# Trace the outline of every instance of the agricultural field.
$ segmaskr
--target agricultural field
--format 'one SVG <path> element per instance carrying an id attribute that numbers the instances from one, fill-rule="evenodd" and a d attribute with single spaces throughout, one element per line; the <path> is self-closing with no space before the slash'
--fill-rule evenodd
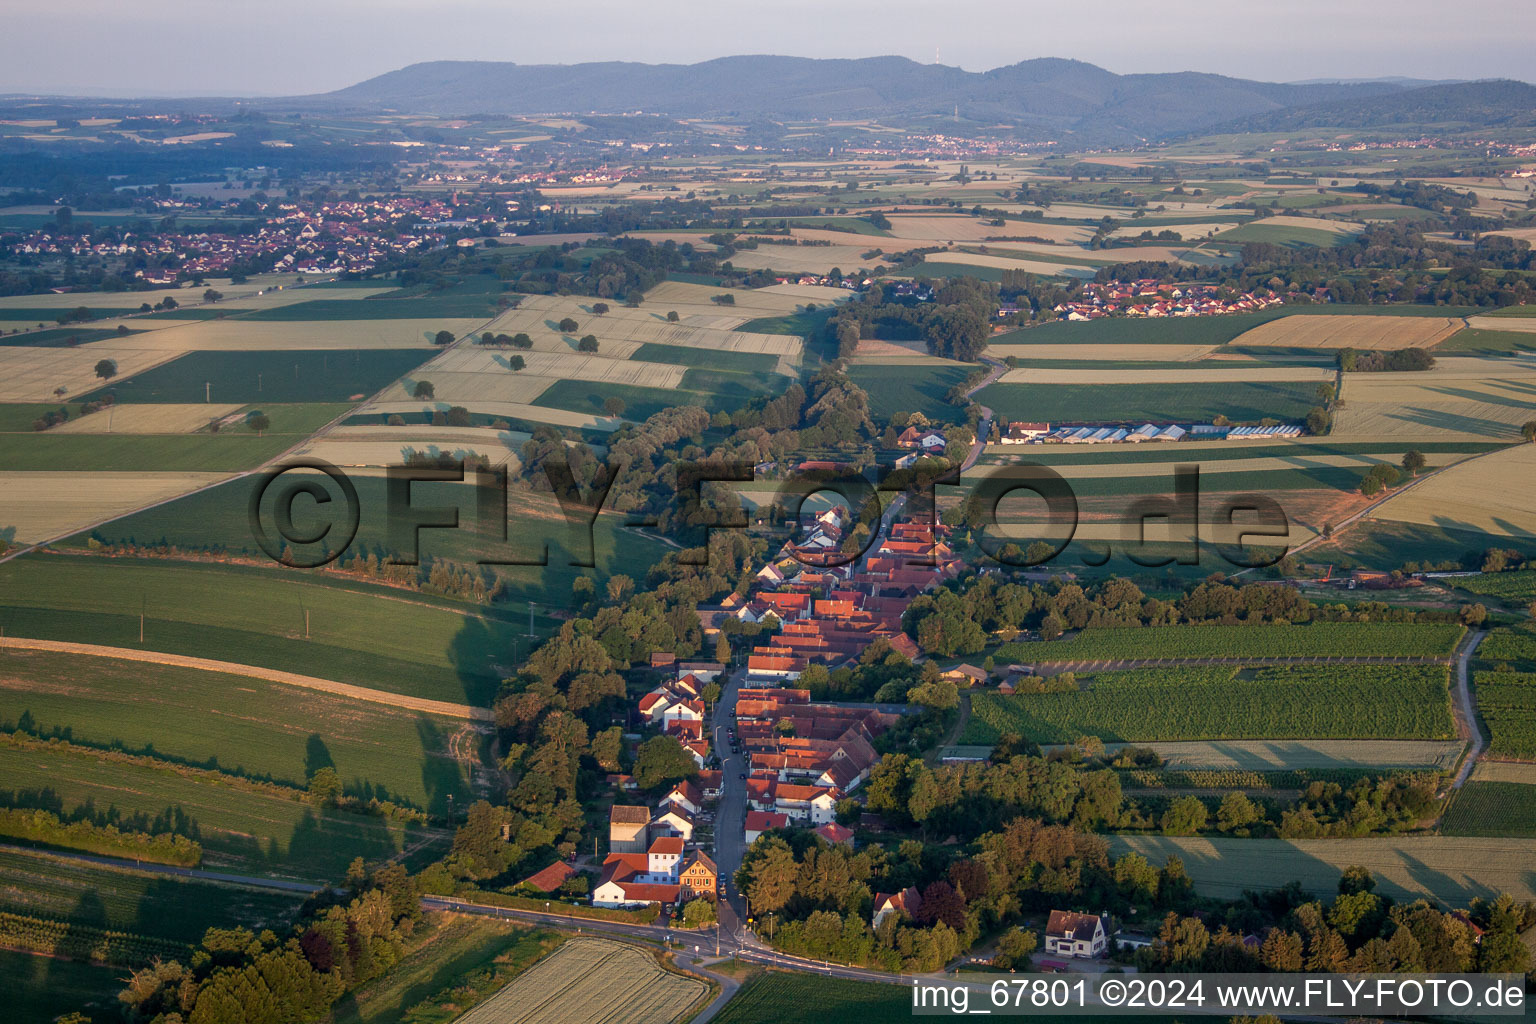
<path id="1" fill-rule="evenodd" d="M 950 363 L 942 366 L 903 366 L 856 364 L 849 368 L 849 377 L 869 394 L 870 415 L 878 424 L 886 421 L 896 412 L 920 412 L 931 420 L 954 419 L 958 414 L 957 408 L 946 399 L 950 390 L 965 380 L 973 369 L 965 364 Z"/>
<path id="2" fill-rule="evenodd" d="M 703 999 L 709 989 L 702 980 L 664 970 L 650 951 L 607 939 L 577 938 L 566 941 L 558 950 L 515 978 L 509 985 L 459 1019 L 462 1024 L 599 1024 L 621 1014 L 626 1024 L 668 1024 L 679 1019 Z"/>
<path id="3" fill-rule="evenodd" d="M 121 433 L 126 434 L 181 434 L 207 429 L 210 423 L 222 421 L 239 411 L 243 406 L 236 404 L 216 405 L 206 404 L 114 404 L 106 408 L 51 428 L 52 434 L 86 433 L 91 434 Z"/>
<path id="4" fill-rule="evenodd" d="M 387 974 L 363 985 L 333 1011 L 336 1024 L 425 1024 L 451 1020 L 475 1002 L 496 991 L 533 962 L 553 951 L 565 939 L 562 933 L 539 931 L 493 918 L 445 913 L 428 913 L 412 935 L 401 962 Z"/>
<path id="5" fill-rule="evenodd" d="M 427 350 L 366 348 L 337 352 L 298 350 L 191 351 L 168 362 L 161 358 L 133 368 L 120 359 L 118 376 L 99 390 L 111 391 L 119 402 L 187 404 L 210 402 L 222 404 L 336 402 L 361 401 L 427 361 L 433 353 Z M 71 349 L 69 356 L 80 354 L 94 367 L 93 354 Z M 4 370 L 5 351 L 0 349 L 0 373 Z M 17 400 L 8 398 L 0 389 L 0 400 Z M 136 358 L 150 353 L 129 353 Z"/>
<path id="6" fill-rule="evenodd" d="M 1536 838 L 1536 789 L 1525 783 L 1485 781 L 1474 779 L 1457 792 L 1441 822 L 1441 833 L 1450 836 L 1494 836 Z"/>
<path id="7" fill-rule="evenodd" d="M 1259 348 L 1393 350 L 1412 348 L 1433 348 L 1462 328 L 1462 321 L 1454 318 L 1421 316 L 1412 317 L 1339 315 L 1286 316 L 1257 326 L 1232 339 L 1233 348 L 1254 347 Z"/>
<path id="8" fill-rule="evenodd" d="M 1249 740 L 1240 741 L 1199 741 L 1155 742 L 1146 744 L 1158 753 L 1168 770 L 1196 771 L 1327 771 L 1331 770 L 1421 768 L 1445 771 L 1453 768 L 1464 746 L 1460 740 L 1335 740 L 1321 739 L 1299 740 Z M 1123 745 L 1106 744 L 1107 749 L 1118 749 Z"/>
<path id="9" fill-rule="evenodd" d="M 0 472 L 0 536 L 11 542 L 30 543 L 67 535 L 101 520 L 121 516 L 149 504 L 164 501 L 216 483 L 228 477 L 226 472 L 27 472 L 5 471 Z"/>
<path id="10" fill-rule="evenodd" d="M 812 977 L 801 973 L 766 971 L 750 978 L 714 1019 L 719 1024 L 819 1024 L 829 1020 L 857 1021 L 861 1024 L 905 1024 L 913 1017 L 911 990 L 906 986 L 853 981 L 827 977 Z"/>
<path id="11" fill-rule="evenodd" d="M 1479 713 L 1490 734 L 1489 754 L 1493 757 L 1506 757 L 1519 760 L 1536 760 L 1536 674 L 1495 671 L 1477 671 L 1475 675 L 1475 691 Z"/>
<path id="12" fill-rule="evenodd" d="M 1385 522 L 1434 527 L 1485 536 L 1483 546 L 1505 546 L 1511 538 L 1524 545 L 1536 537 L 1536 454 L 1536 445 L 1521 444 L 1457 465 L 1385 501 L 1372 512 L 1372 517 Z"/>
<path id="13" fill-rule="evenodd" d="M 984 744 L 1012 731 L 1037 742 L 1064 743 L 1086 734 L 1121 742 L 1196 740 L 1345 738 L 1378 739 L 1445 739 L 1453 735 L 1446 669 L 1433 666 L 1294 666 L 1247 669 L 1232 667 L 1134 670 L 1096 673 L 1079 682 L 1079 691 L 1004 696 L 985 692 L 972 697 L 973 716 L 962 741 Z"/>
<path id="14" fill-rule="evenodd" d="M 183 319 L 158 323 L 137 317 L 126 322 L 137 327 L 155 329 L 110 343 L 113 348 L 192 352 L 291 351 L 328 351 L 337 359 L 337 353 L 364 350 L 421 349 L 423 359 L 434 346 L 434 337 L 440 329 L 461 336 L 482 327 L 486 318 L 383 319 L 295 320 L 265 317 L 259 312 L 238 318 L 193 320 Z M 285 314 L 303 309 L 308 303 L 280 310 Z M 346 305 L 365 308 L 375 304 L 357 302 Z M 86 346 L 89 352 L 99 345 Z"/>
<path id="15" fill-rule="evenodd" d="M 1180 857 L 1198 893 L 1229 900 L 1255 888 L 1279 888 L 1294 879 L 1305 891 L 1326 897 L 1336 894 L 1340 874 L 1346 866 L 1359 865 L 1371 870 L 1377 881 L 1376 892 L 1404 902 L 1423 897 L 1460 907 L 1475 897 L 1491 899 L 1506 891 L 1520 901 L 1536 899 L 1536 879 L 1528 868 L 1536 854 L 1536 839 L 1420 836 L 1301 840 L 1117 836 L 1109 838 L 1112 856 L 1132 849 L 1160 867 L 1171 854 Z"/>
<path id="16" fill-rule="evenodd" d="M 457 703 L 488 703 L 524 630 L 524 620 L 438 599 L 375 587 L 309 582 L 300 570 L 52 555 L 17 559 L 0 566 L 0 617 L 6 635 L 148 649 L 299 673 L 372 688 Z M 144 643 L 139 642 L 141 612 L 144 620 Z M 311 635 L 305 639 L 306 611 Z"/>
<path id="17" fill-rule="evenodd" d="M 1012 369 L 1002 375 L 999 384 L 1134 385 L 1184 383 L 1188 384 L 1303 382 L 1319 383 L 1333 380 L 1336 372 L 1326 367 L 1299 365 L 1284 367 L 1261 367 L 1177 365 L 1171 367 L 1150 369 L 1134 368 L 1043 368 L 1035 367 Z"/>
<path id="18" fill-rule="evenodd" d="M 292 919 L 308 894 L 216 885 L 159 874 L 98 866 L 72 858 L 10 849 L 0 850 L 0 911 L 70 921 L 189 943 L 198 941 L 209 927 L 249 927 L 254 929 L 285 924 Z"/>
<path id="19" fill-rule="evenodd" d="M 66 398 L 72 400 L 99 390 L 103 382 L 94 369 L 104 358 L 116 364 L 118 380 L 145 373 L 176 358 L 179 352 L 119 348 L 113 341 L 80 348 L 32 348 L 17 346 L 0 347 L 0 403 L 41 403 Z"/>
<path id="20" fill-rule="evenodd" d="M 1175 627 L 1117 628 L 1086 629 L 1055 642 L 1006 645 L 997 652 L 996 659 L 1032 663 L 1102 660 L 1175 658 L 1254 658 L 1365 657 L 1448 658 L 1463 634 L 1462 626 L 1446 624 L 1363 623 L 1316 622 L 1302 625 L 1199 625 Z"/>
<path id="21" fill-rule="evenodd" d="M 1441 357 L 1433 369 L 1421 372 L 1344 373 L 1341 395 L 1346 404 L 1337 412 L 1331 436 L 1341 439 L 1398 437 L 1430 440 L 1461 437 L 1519 440 L 1520 425 L 1532 418 L 1532 402 L 1536 392 L 1536 367 L 1511 358 Z"/>
<path id="22" fill-rule="evenodd" d="M 468 791 L 466 774 L 450 748 L 457 745 L 472 759 L 478 755 L 478 739 L 463 722 L 249 677 L 105 657 L 46 651 L 0 648 L 0 723 L 8 732 L 26 715 L 36 736 L 63 735 L 78 744 L 115 748 L 238 775 L 302 787 L 320 767 L 334 767 L 349 793 L 439 810 L 451 793 L 461 802 Z"/>
<path id="23" fill-rule="evenodd" d="M 121 1019 L 117 993 L 122 989 L 127 972 L 123 969 L 75 962 L 8 950 L 0 950 L 0 989 L 6 993 L 7 1012 L 18 1022 L 48 1022 L 73 1012 L 84 1013 L 92 1024 L 114 1024 Z"/>
<path id="24" fill-rule="evenodd" d="M 0 799 L 18 807 L 57 799 L 66 814 L 87 803 L 99 810 L 113 806 L 137 831 L 162 832 L 173 817 L 179 821 L 183 832 L 203 845 L 203 868 L 293 878 L 310 882 L 340 881 L 354 856 L 379 863 L 423 842 L 436 845 L 438 855 L 446 851 L 445 834 L 415 827 L 407 828 L 386 818 L 312 807 L 297 791 L 285 797 L 218 782 L 206 776 L 193 779 L 171 768 L 104 758 L 86 750 L 46 750 L 0 742 L 0 774 L 7 786 Z"/>
<path id="25" fill-rule="evenodd" d="M 976 402 L 994 409 L 999 417 L 1063 423 L 1123 424 L 1208 422 L 1221 415 L 1236 423 L 1255 422 L 1268 418 L 1283 421 L 1301 421 L 1316 404 L 1316 384 L 1288 382 L 1246 383 L 1240 381 L 1219 383 L 1171 382 L 1151 386 L 1136 383 L 1063 385 L 1023 383 L 994 383 L 976 394 Z M 1031 371 L 1011 371 L 1025 375 Z"/>

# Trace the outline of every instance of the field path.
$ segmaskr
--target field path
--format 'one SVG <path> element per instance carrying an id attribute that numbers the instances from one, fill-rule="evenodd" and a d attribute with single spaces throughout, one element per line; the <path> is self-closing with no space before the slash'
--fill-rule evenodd
<path id="1" fill-rule="evenodd" d="M 397 694 L 310 676 L 236 663 L 136 649 L 26 638 L 0 637 L 0 647 L 87 655 L 245 676 L 324 692 L 339 696 L 450 718 L 488 722 L 495 720 L 489 709 Z"/>
<path id="2" fill-rule="evenodd" d="M 1470 694 L 1470 661 L 1477 647 L 1488 634 L 1486 630 L 1478 630 L 1467 637 L 1459 655 L 1456 674 L 1457 679 L 1455 716 L 1459 730 L 1468 745 L 1459 770 L 1450 787 L 1452 792 L 1460 789 L 1469 778 L 1485 745 L 1481 728 L 1477 725 L 1476 710 Z"/>

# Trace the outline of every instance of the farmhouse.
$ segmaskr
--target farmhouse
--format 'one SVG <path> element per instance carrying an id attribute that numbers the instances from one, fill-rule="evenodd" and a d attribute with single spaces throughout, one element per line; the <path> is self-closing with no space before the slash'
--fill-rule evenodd
<path id="1" fill-rule="evenodd" d="M 662 837 L 656 840 L 645 853 L 611 853 L 604 861 L 602 874 L 592 894 L 592 905 L 604 907 L 620 907 L 641 905 L 649 903 L 676 904 L 681 896 L 680 874 L 683 845 L 682 839 Z"/>
<path id="2" fill-rule="evenodd" d="M 1107 947 L 1107 935 L 1102 918 L 1095 915 L 1057 910 L 1052 910 L 1049 916 L 1046 931 L 1046 952 L 1066 956 L 1086 958 L 1098 957 L 1104 953 Z"/>
<path id="3" fill-rule="evenodd" d="M 967 687 L 985 684 L 989 675 L 983 670 L 967 663 L 961 663 L 941 673 L 941 678 L 955 683 L 959 686 Z"/>
<path id="4" fill-rule="evenodd" d="M 1017 421 L 1009 424 L 1007 431 L 1000 437 L 999 443 L 1007 445 L 1023 444 L 1040 440 L 1051 431 L 1050 423 Z"/>

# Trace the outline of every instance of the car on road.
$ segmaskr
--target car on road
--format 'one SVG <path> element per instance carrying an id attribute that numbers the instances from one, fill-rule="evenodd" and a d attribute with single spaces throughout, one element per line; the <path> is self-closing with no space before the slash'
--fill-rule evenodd
<path id="1" fill-rule="evenodd" d="M 739 773 L 738 778 L 744 781 L 747 777 L 746 773 Z"/>

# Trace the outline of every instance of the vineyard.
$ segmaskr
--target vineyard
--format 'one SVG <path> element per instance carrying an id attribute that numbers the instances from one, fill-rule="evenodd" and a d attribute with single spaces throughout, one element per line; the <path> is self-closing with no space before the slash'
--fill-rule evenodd
<path id="1" fill-rule="evenodd" d="M 1536 788 L 1522 783 L 1482 781 L 1473 781 L 1466 784 L 1452 802 L 1441 823 L 1441 831 L 1446 835 L 1475 837 L 1484 836 L 1536 837 Z"/>
<path id="2" fill-rule="evenodd" d="M 1519 667 L 1529 666 L 1536 667 L 1536 630 L 1530 623 L 1493 629 L 1478 647 L 1477 656 L 1480 662 L 1492 664 L 1508 664 Z"/>
<path id="3" fill-rule="evenodd" d="M 708 992 L 704 981 L 664 970 L 652 954 L 633 946 L 611 940 L 575 938 L 515 979 L 497 994 L 458 1019 L 460 1024 L 591 1024 L 621 1020 L 629 1024 L 669 1024 L 683 1015 Z"/>
<path id="4" fill-rule="evenodd" d="M 1438 666 L 1365 666 L 1333 667 L 1309 665 L 1245 669 L 1230 667 L 1131 670 L 1095 674 L 1077 691 L 1009 696 L 988 693 L 972 696 L 972 719 L 961 740 L 965 743 L 990 743 L 1010 731 L 1040 743 L 1070 742 L 1083 735 L 1095 735 L 1107 741 L 1147 741 L 1193 739 L 1397 738 L 1447 738 L 1453 733 L 1446 669 Z"/>
<path id="5" fill-rule="evenodd" d="M 103 964 L 116 967 L 136 968 L 160 959 L 168 960 L 187 956 L 191 947 L 177 942 L 80 924 L 30 917 L 0 912 L 0 946 L 43 955 Z"/>
<path id="6" fill-rule="evenodd" d="M 1510 602 L 1523 603 L 1536 599 L 1536 570 L 1526 569 L 1494 573 L 1487 573 L 1453 580 L 1456 587 L 1480 596 L 1491 597 Z"/>
<path id="7" fill-rule="evenodd" d="M 1007 643 L 996 652 L 995 661 L 1047 662 L 1176 658 L 1253 658 L 1380 657 L 1426 658 L 1450 657 L 1463 633 L 1463 627 L 1455 624 L 1321 622 L 1304 625 L 1190 625 L 1166 627 L 1086 629 L 1064 639 L 1048 643 Z"/>
<path id="8" fill-rule="evenodd" d="M 139 872 L 103 868 L 81 862 L 11 850 L 0 851 L 0 911 L 26 916 L 51 918 L 189 943 L 198 941 L 209 927 L 247 927 L 258 929 L 291 921 L 304 901 L 304 894 L 226 887 Z"/>
<path id="9" fill-rule="evenodd" d="M 1476 693 L 1479 712 L 1490 732 L 1490 753 L 1517 759 L 1536 760 L 1536 675 L 1497 671 L 1476 673 Z"/>

